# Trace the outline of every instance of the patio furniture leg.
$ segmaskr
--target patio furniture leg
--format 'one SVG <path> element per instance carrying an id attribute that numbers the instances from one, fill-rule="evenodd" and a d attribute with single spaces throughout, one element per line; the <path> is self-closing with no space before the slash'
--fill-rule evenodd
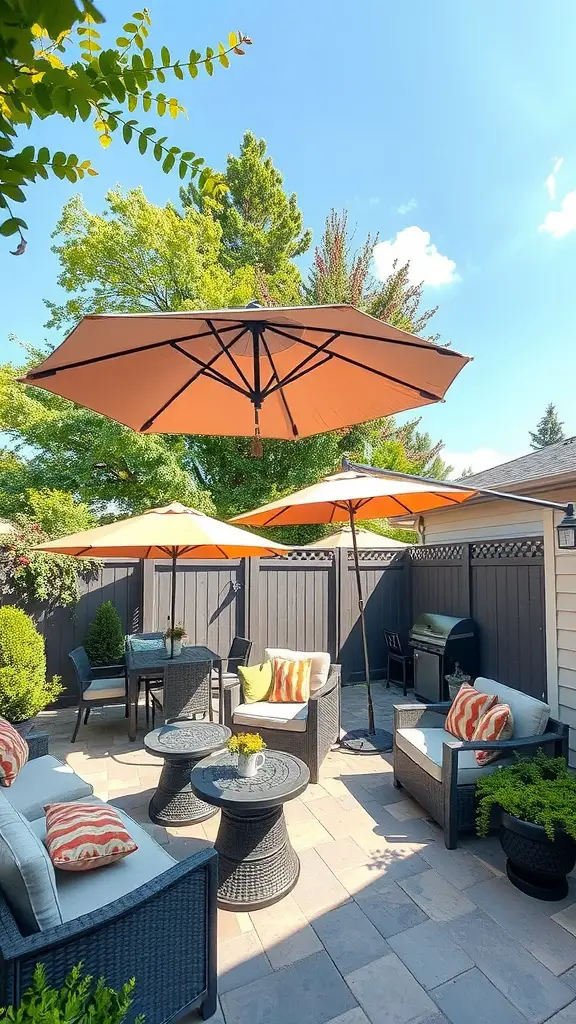
<path id="1" fill-rule="evenodd" d="M 129 719 L 128 733 L 130 741 L 135 741 L 137 733 L 137 707 L 138 677 L 132 671 L 128 678 L 128 697 Z"/>
<path id="2" fill-rule="evenodd" d="M 387 671 L 386 676 L 387 674 L 386 688 L 390 688 L 390 656 L 388 652 L 387 659 Z"/>
<path id="3" fill-rule="evenodd" d="M 71 742 L 74 743 L 76 740 L 80 725 L 82 714 L 82 705 L 79 705 L 77 712 L 77 718 L 76 723 Z"/>
<path id="4" fill-rule="evenodd" d="M 89 717 L 90 711 L 91 710 L 88 706 L 85 711 L 84 716 L 84 725 L 87 725 Z"/>

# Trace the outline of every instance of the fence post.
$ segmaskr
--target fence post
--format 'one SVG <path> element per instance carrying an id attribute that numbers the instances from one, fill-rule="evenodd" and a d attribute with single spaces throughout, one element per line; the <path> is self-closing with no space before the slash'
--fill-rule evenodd
<path id="1" fill-rule="evenodd" d="M 142 626 L 143 632 L 150 632 L 154 631 L 155 606 L 155 561 L 151 559 L 144 559 L 142 562 L 143 573 L 142 600 Z"/>
<path id="2" fill-rule="evenodd" d="M 471 618 L 472 612 L 471 577 L 471 570 L 470 559 L 471 555 L 469 543 L 462 543 L 462 566 L 465 616 Z"/>
<path id="3" fill-rule="evenodd" d="M 349 589 L 348 548 L 336 548 L 334 562 L 336 578 L 335 593 L 336 647 L 336 658 L 338 662 L 342 663 L 341 647 L 350 629 L 349 606 Z M 343 669 L 343 682 L 345 673 Z"/>
<path id="4" fill-rule="evenodd" d="M 245 606 L 244 610 L 245 622 L 245 630 L 244 635 L 252 640 L 252 649 L 250 659 L 251 664 L 262 660 L 263 654 L 260 626 L 259 604 L 260 568 L 260 557 L 254 557 L 244 558 L 244 576 Z"/>

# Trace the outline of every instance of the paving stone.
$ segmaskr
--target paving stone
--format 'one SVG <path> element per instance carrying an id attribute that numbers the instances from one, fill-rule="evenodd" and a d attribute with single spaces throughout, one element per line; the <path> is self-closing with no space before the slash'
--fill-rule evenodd
<path id="1" fill-rule="evenodd" d="M 511 886 L 507 879 L 494 878 L 490 881 L 481 883 L 468 889 L 467 894 L 473 902 L 477 905 L 556 975 L 560 974 L 576 964 L 576 938 L 543 912 L 541 902 L 533 899 Z"/>
<path id="2" fill-rule="evenodd" d="M 331 871 L 337 875 L 344 871 L 368 864 L 371 858 L 352 838 L 346 838 L 316 845 L 316 849 Z"/>
<path id="3" fill-rule="evenodd" d="M 373 923 L 384 938 L 388 937 L 428 920 L 426 915 L 395 882 L 387 882 L 386 884 L 376 883 L 356 895 L 355 900 L 366 915 Z"/>
<path id="4" fill-rule="evenodd" d="M 292 893 L 294 899 L 308 920 L 312 920 L 322 914 L 349 900 L 348 892 L 329 869 L 317 852 L 313 849 L 303 851 L 300 855 L 300 876 L 297 884 Z"/>
<path id="5" fill-rule="evenodd" d="M 288 896 L 278 904 L 251 913 L 250 917 L 270 962 L 274 968 L 285 967 L 302 958 L 322 950 L 322 945 L 317 936 L 293 898 Z"/>
<path id="6" fill-rule="evenodd" d="M 379 932 L 356 903 L 349 903 L 321 916 L 314 921 L 314 929 L 341 973 L 347 974 L 382 956 L 390 951 L 388 945 Z"/>
<path id="7" fill-rule="evenodd" d="M 270 975 L 223 995 L 221 1001 L 227 1024 L 294 1024 L 295 1019 L 300 1024 L 323 1024 L 356 1007 L 357 1002 L 326 952 L 321 952 L 308 957 Z"/>
<path id="8" fill-rule="evenodd" d="M 547 1024 L 576 1024 L 576 1001 L 575 1001 L 556 1014 L 547 1021 Z"/>
<path id="9" fill-rule="evenodd" d="M 576 992 L 576 967 L 573 967 L 560 976 L 560 980 L 571 988 Z"/>
<path id="10" fill-rule="evenodd" d="M 479 909 L 473 913 L 455 919 L 441 926 L 448 936 L 467 953 L 476 965 L 510 1002 L 534 1024 L 539 1024 L 563 1007 L 574 998 L 572 990 L 558 979 L 527 951 L 513 942 L 509 934 Z"/>
<path id="11" fill-rule="evenodd" d="M 433 868 L 419 874 L 400 880 L 399 885 L 426 913 L 432 919 L 438 921 L 445 921 L 473 911 L 475 906 L 468 897 L 453 886 Z"/>
<path id="12" fill-rule="evenodd" d="M 448 1019 L 453 1024 L 525 1024 L 525 1018 L 476 967 L 446 983 L 433 990 L 433 997 Z"/>
<path id="13" fill-rule="evenodd" d="M 203 1021 L 199 1011 L 195 1010 L 181 1018 L 179 1018 L 179 1024 L 199 1024 Z M 209 1018 L 211 1024 L 226 1024 L 220 1005 L 218 1003 L 216 1014 Z"/>
<path id="14" fill-rule="evenodd" d="M 499 841 L 496 837 L 490 836 L 484 839 L 474 838 L 464 836 L 459 841 L 459 848 L 463 848 L 467 851 L 497 876 L 504 876 L 506 872 L 506 857 Z"/>
<path id="15" fill-rule="evenodd" d="M 389 938 L 389 944 L 421 985 L 427 989 L 433 988 L 472 968 L 474 965 L 466 953 L 447 937 L 437 922 L 429 921 Z"/>
<path id="16" fill-rule="evenodd" d="M 273 972 L 269 961 L 264 952 L 260 940 L 254 931 L 218 942 L 218 989 L 220 996 L 228 991 L 248 984 Z"/>
<path id="17" fill-rule="evenodd" d="M 329 1021 L 328 1024 L 371 1024 L 363 1011 L 363 1010 L 358 1007 L 357 1008 L 349 1011 Z"/>
<path id="18" fill-rule="evenodd" d="M 450 882 L 456 889 L 463 889 L 480 882 L 492 879 L 494 875 L 493 871 L 466 850 L 448 850 L 444 844 L 431 843 L 423 848 L 420 855 L 427 863 Z"/>
<path id="19" fill-rule="evenodd" d="M 436 1006 L 397 956 L 392 953 L 372 962 L 346 976 L 346 980 L 352 992 L 373 1024 L 405 1024 L 409 1022 L 422 1020 L 427 1014 L 431 1016 L 436 1010 Z"/>
<path id="20" fill-rule="evenodd" d="M 320 844 L 324 844 L 332 841 L 332 836 L 314 816 L 311 816 L 311 820 L 292 823 L 288 825 L 288 830 L 291 842 L 295 850 L 299 853 L 302 851 L 310 849 Z"/>
<path id="21" fill-rule="evenodd" d="M 426 813 L 421 805 L 410 799 L 405 798 L 391 803 L 383 808 L 399 821 L 404 821 L 411 818 L 419 818 L 425 816 Z"/>

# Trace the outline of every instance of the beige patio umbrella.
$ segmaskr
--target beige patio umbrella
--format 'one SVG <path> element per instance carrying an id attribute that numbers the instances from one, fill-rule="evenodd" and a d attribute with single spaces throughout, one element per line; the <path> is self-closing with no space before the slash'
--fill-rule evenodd
<path id="1" fill-rule="evenodd" d="M 189 508 L 177 501 L 166 506 L 150 510 L 146 513 L 49 541 L 37 546 L 37 550 L 80 557 L 130 557 L 142 559 L 172 559 L 171 609 L 171 627 L 175 625 L 176 569 L 178 559 L 224 559 L 288 553 L 289 548 Z"/>
<path id="2" fill-rule="evenodd" d="M 252 302 L 248 308 L 170 313 L 87 315 L 56 350 L 21 379 L 103 414 L 140 432 L 254 436 L 253 454 L 261 454 L 260 437 L 297 439 L 440 401 L 469 358 L 394 327 L 348 305 L 263 308 Z"/>
<path id="3" fill-rule="evenodd" d="M 344 746 L 357 752 L 372 752 L 390 749 L 393 737 L 385 730 L 376 730 L 370 680 L 370 666 L 356 528 L 356 519 L 377 519 L 408 513 L 417 513 L 450 505 L 457 505 L 478 493 L 474 490 L 404 474 L 379 470 L 376 477 L 354 469 L 344 468 L 342 472 L 326 477 L 317 484 L 307 487 L 254 510 L 234 517 L 232 521 L 259 527 L 280 526 L 321 523 L 348 522 L 352 538 L 368 702 L 368 729 L 351 731 L 342 741 Z"/>
<path id="4" fill-rule="evenodd" d="M 374 549 L 378 548 L 389 549 L 401 549 L 409 547 L 408 543 L 393 538 L 378 534 L 373 531 L 356 528 L 356 544 L 359 549 Z M 352 531 L 349 525 L 345 525 L 339 530 L 303 546 L 307 549 L 329 550 L 336 548 L 340 549 L 353 547 Z"/>

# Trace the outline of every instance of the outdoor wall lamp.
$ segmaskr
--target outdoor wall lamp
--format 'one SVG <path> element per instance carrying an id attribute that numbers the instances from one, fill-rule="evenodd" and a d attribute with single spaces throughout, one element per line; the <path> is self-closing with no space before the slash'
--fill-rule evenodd
<path id="1" fill-rule="evenodd" d="M 558 547 L 563 550 L 571 550 L 576 549 L 576 517 L 573 503 L 569 503 L 566 507 L 565 514 L 557 526 Z"/>

